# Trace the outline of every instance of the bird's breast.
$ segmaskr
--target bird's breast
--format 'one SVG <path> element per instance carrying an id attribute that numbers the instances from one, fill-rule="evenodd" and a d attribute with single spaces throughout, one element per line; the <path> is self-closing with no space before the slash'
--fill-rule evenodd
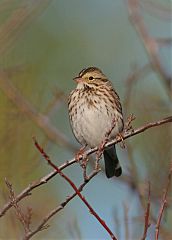
<path id="1" fill-rule="evenodd" d="M 85 95 L 87 96 L 82 96 L 79 101 L 75 101 L 75 121 L 73 118 L 73 130 L 76 137 L 81 144 L 83 144 L 87 143 L 90 147 L 94 147 L 99 145 L 103 140 L 105 137 L 105 135 L 112 125 L 112 121 L 117 114 L 118 116 L 118 113 L 115 108 L 115 104 L 107 100 L 105 102 L 104 99 L 99 96 L 91 96 Z M 114 129 L 112 133 L 113 138 L 119 131 L 120 126 L 117 124 Z"/>

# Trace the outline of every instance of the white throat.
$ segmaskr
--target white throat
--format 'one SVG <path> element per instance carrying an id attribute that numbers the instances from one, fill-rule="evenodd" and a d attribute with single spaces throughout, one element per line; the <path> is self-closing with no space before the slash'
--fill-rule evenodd
<path id="1" fill-rule="evenodd" d="M 79 84 L 78 82 L 76 89 L 84 89 L 84 83 L 80 82 Z"/>

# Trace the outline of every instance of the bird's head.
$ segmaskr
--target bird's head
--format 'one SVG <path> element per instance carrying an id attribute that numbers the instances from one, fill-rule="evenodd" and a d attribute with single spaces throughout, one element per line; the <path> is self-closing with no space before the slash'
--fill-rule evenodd
<path id="1" fill-rule="evenodd" d="M 85 86 L 90 88 L 97 87 L 103 84 L 106 84 L 108 81 L 107 77 L 105 76 L 101 70 L 95 67 L 91 67 L 84 69 L 80 72 L 78 76 L 73 79 L 78 83 L 77 88 L 84 88 Z"/>

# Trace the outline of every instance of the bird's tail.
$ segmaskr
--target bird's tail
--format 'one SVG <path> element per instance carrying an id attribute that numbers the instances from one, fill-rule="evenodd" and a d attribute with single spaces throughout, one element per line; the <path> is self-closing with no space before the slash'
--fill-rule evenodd
<path id="1" fill-rule="evenodd" d="M 119 163 L 118 157 L 117 157 L 115 145 L 113 145 L 113 146 L 105 150 L 104 151 L 103 156 L 104 154 L 105 165 L 105 169 L 106 175 L 109 179 L 110 178 L 114 176 L 119 177 L 122 173 L 122 169 Z"/>

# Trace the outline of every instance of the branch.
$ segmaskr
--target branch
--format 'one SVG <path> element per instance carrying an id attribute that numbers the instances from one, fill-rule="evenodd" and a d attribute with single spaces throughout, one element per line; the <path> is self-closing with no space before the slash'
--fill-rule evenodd
<path id="1" fill-rule="evenodd" d="M 148 182 L 148 197 L 147 206 L 145 214 L 145 220 L 143 236 L 141 240 L 145 240 L 147 236 L 147 233 L 148 229 L 150 226 L 149 217 L 150 219 L 150 182 Z"/>
<path id="2" fill-rule="evenodd" d="M 167 184 L 163 195 L 162 200 L 161 206 L 160 208 L 158 217 L 156 225 L 155 238 L 155 240 L 158 240 L 159 237 L 160 227 L 161 222 L 164 211 L 167 205 L 167 195 L 170 187 L 172 175 L 172 164 L 171 162 L 170 172 L 169 172 Z"/>
<path id="3" fill-rule="evenodd" d="M 78 196 L 87 207 L 88 208 L 90 213 L 95 217 L 102 226 L 108 233 L 113 240 L 117 240 L 117 239 L 109 228 L 106 224 L 105 222 L 96 212 L 91 206 L 86 199 L 80 192 L 72 180 L 65 174 L 51 161 L 49 157 L 44 150 L 38 143 L 34 137 L 34 141 L 35 145 L 44 158 L 49 164 L 52 168 L 54 168 L 60 175 L 60 176 L 64 178 L 74 190 Z M 99 171 L 98 169 L 97 172 Z"/>
<path id="4" fill-rule="evenodd" d="M 20 201 L 24 198 L 30 195 L 32 190 L 44 184 L 45 184 L 53 177 L 57 174 L 57 171 L 55 170 L 38 180 L 33 182 L 26 187 L 21 193 L 16 196 L 16 202 Z M 157 127 L 164 124 L 172 122 L 172 116 L 171 116 L 161 120 L 149 123 L 146 124 L 130 132 L 125 132 L 123 135 L 123 139 L 126 139 L 133 136 L 141 133 L 149 129 L 150 128 Z M 4 205 L 4 206 L 0 211 L 0 217 L 1 217 L 12 207 L 11 202 L 9 202 Z M 76 162 L 75 158 L 72 159 L 67 161 L 58 168 L 61 170 L 62 170 L 67 167 L 75 163 L 77 163 Z M 122 141 L 122 139 L 120 137 L 119 139 L 115 139 L 109 142 L 105 145 L 105 147 L 110 146 L 117 143 Z M 88 156 L 98 150 L 97 148 L 93 148 L 95 149 L 90 149 L 86 151 L 86 155 Z"/>
<path id="5" fill-rule="evenodd" d="M 22 200 L 24 198 L 30 195 L 31 195 L 31 191 L 36 188 L 44 184 L 45 184 L 52 178 L 57 174 L 57 171 L 55 170 L 38 180 L 33 182 L 26 187 L 22 192 L 15 197 L 15 201 L 18 202 Z M 0 213 L 0 217 L 2 217 L 6 212 L 7 211 L 12 207 L 11 201 L 9 201 L 9 202 L 5 204 L 3 208 L 1 209 Z M 73 159 L 69 161 L 67 161 L 58 168 L 61 170 L 62 170 L 67 167 L 75 163 L 76 161 L 77 160 Z"/>
<path id="6" fill-rule="evenodd" d="M 40 223 L 35 229 L 36 230 L 34 230 L 27 234 L 24 240 L 28 240 L 29 239 L 34 235 L 40 231 L 41 231 L 47 227 L 46 223 L 48 222 L 50 218 L 51 218 L 57 213 L 63 209 L 64 209 L 64 208 L 73 198 L 77 196 L 77 194 L 75 191 L 74 193 L 67 197 L 65 201 L 64 201 L 50 212 L 50 213 L 46 215 Z M 87 175 L 87 180 L 86 180 L 78 187 L 78 191 L 81 192 L 88 183 L 94 176 L 98 174 L 98 171 L 93 171 L 88 177 Z"/>
<path id="7" fill-rule="evenodd" d="M 31 208 L 27 208 L 27 214 L 24 214 L 22 210 L 16 201 L 15 194 L 15 193 L 13 189 L 12 185 L 6 178 L 5 180 L 6 184 L 9 190 L 9 196 L 12 206 L 14 206 L 16 214 L 16 215 L 18 219 L 21 223 L 22 224 L 24 229 L 25 235 L 30 232 L 30 226 L 31 220 L 32 210 Z"/>
<path id="8" fill-rule="evenodd" d="M 131 238 L 130 239 L 129 224 L 129 215 L 128 217 L 129 208 L 128 203 L 125 203 L 124 201 L 123 206 L 124 214 L 123 212 L 124 216 L 124 220 L 125 230 L 125 240 L 130 240 Z"/>
<path id="9" fill-rule="evenodd" d="M 159 1 L 146 0 L 142 1 L 140 1 L 140 6 L 144 8 L 147 11 L 154 16 L 157 17 L 161 18 L 163 20 L 170 21 L 172 19 L 171 10 L 171 4 L 170 2 L 168 7 L 168 3 L 166 7 L 164 4 L 161 4 L 157 2 Z"/>
<path id="10" fill-rule="evenodd" d="M 34 1 L 19 1 L 21 2 L 16 9 L 13 10 L 11 14 L 7 19 L 0 27 L 0 54 L 1 56 L 9 51 L 18 37 L 19 37 L 23 29 L 36 17 L 47 7 L 50 2 L 50 0 L 39 0 L 32 2 Z M 11 10 L 11 5 L 13 1 L 3 1 L 7 3 L 1 3 L 0 8 L 1 14 L 2 16 L 2 12 Z"/>
<path id="11" fill-rule="evenodd" d="M 54 127 L 50 121 L 49 117 L 45 115 L 38 112 L 37 111 L 31 103 L 27 101 L 17 88 L 16 88 L 8 78 L 8 72 L 0 71 L 0 87 L 5 94 L 19 109 L 22 112 L 30 118 L 39 128 L 43 130 L 46 136 L 52 141 L 62 146 L 66 146 L 69 150 L 76 151 L 76 147 L 72 144 L 69 141 L 64 134 L 62 134 L 55 126 Z"/>
<path id="12" fill-rule="evenodd" d="M 166 123 L 171 123 L 172 121 L 172 116 L 168 116 L 170 117 L 167 117 L 161 120 L 154 122 L 148 123 L 139 128 L 138 128 L 134 130 L 133 128 L 132 132 L 129 131 L 124 133 L 123 138 L 124 139 L 126 139 L 133 136 L 143 132 L 149 129 L 150 128 L 156 127 L 162 125 Z M 120 137 L 114 140 L 112 140 L 105 145 L 105 147 L 112 146 L 114 144 L 118 143 L 122 141 L 122 140 Z M 94 149 L 90 150 L 92 151 L 96 151 L 98 149 L 96 148 Z"/>
<path id="13" fill-rule="evenodd" d="M 138 0 L 127 0 L 128 2 L 128 7 L 129 15 L 130 19 L 134 26 L 142 41 L 147 52 L 147 53 L 152 65 L 157 72 L 158 72 L 162 79 L 167 91 L 169 92 L 171 82 L 171 78 L 170 77 L 166 72 L 161 63 L 160 59 L 158 55 L 158 44 L 156 40 L 152 37 L 149 34 L 147 30 L 143 20 L 139 11 L 139 3 L 142 1 Z"/>

